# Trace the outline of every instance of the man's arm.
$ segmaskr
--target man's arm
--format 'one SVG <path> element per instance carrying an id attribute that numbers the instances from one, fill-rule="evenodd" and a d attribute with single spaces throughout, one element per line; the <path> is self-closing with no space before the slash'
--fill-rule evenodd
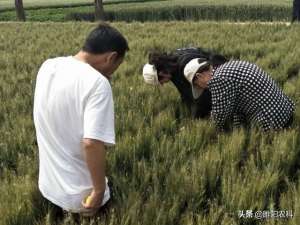
<path id="1" fill-rule="evenodd" d="M 105 190 L 107 185 L 105 175 L 106 150 L 104 145 L 115 145 L 114 118 L 114 111 L 112 94 L 110 85 L 108 81 L 103 80 L 98 82 L 95 89 L 88 97 L 85 105 L 83 119 L 83 127 L 82 148 L 85 157 L 84 159 L 92 181 L 93 189 L 88 199 L 82 199 L 82 206 L 89 211 L 88 216 L 101 207 L 103 198 L 104 197 L 109 199 L 110 195 L 104 196 Z"/>
<path id="2" fill-rule="evenodd" d="M 85 158 L 91 177 L 93 185 L 93 189 L 88 202 L 83 202 L 83 206 L 88 209 L 91 209 L 91 211 L 95 211 L 101 207 L 102 202 L 106 186 L 105 176 L 106 158 L 106 152 L 105 147 L 103 142 L 96 140 L 92 139 L 84 138 L 82 142 Z"/>

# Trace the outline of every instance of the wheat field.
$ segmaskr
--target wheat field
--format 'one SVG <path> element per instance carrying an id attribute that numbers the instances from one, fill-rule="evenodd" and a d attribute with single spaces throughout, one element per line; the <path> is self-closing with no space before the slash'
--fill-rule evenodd
<path id="1" fill-rule="evenodd" d="M 300 88 L 299 70 L 300 46 L 299 38 L 300 26 L 257 24 L 239 25 L 235 24 L 207 22 L 203 23 L 184 22 L 139 23 L 112 23 L 128 38 L 130 50 L 124 62 L 114 76 L 112 83 L 115 104 L 117 144 L 108 155 L 108 175 L 113 182 L 114 200 L 107 216 L 90 220 L 82 219 L 80 224 L 141 225 L 203 225 L 239 225 L 243 224 L 292 225 L 300 225 L 300 188 L 299 184 L 300 152 L 299 112 Z M 79 50 L 86 35 L 97 24 L 88 23 L 0 23 L 0 97 L 1 101 L 0 112 L 0 225 L 39 225 L 52 224 L 51 212 L 46 209 L 37 190 L 38 162 L 38 152 L 32 118 L 33 97 L 36 74 L 41 63 L 48 58 L 65 55 L 73 55 Z M 292 129 L 271 133 L 264 133 L 258 130 L 249 130 L 239 129 L 227 134 L 217 133 L 214 127 L 209 120 L 192 120 L 181 102 L 179 95 L 172 84 L 168 84 L 161 88 L 157 88 L 144 84 L 141 74 L 142 65 L 147 61 L 147 53 L 153 49 L 171 50 L 182 46 L 197 46 L 212 49 L 231 58 L 246 60 L 256 63 L 269 73 L 283 89 L 297 104 L 296 117 Z M 293 212 L 293 217 L 284 219 L 276 218 L 263 219 L 247 218 L 240 218 L 239 212 L 248 210 L 259 211 L 288 210 Z M 71 215 L 66 215 L 60 224 L 73 224 Z"/>

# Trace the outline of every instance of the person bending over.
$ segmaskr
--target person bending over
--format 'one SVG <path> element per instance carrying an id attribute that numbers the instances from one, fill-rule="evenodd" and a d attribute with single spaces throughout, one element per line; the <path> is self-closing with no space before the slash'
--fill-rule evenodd
<path id="1" fill-rule="evenodd" d="M 178 49 L 170 53 L 166 52 L 160 52 L 156 51 L 149 54 L 149 62 L 144 65 L 143 72 L 144 81 L 149 84 L 162 86 L 163 84 L 171 81 L 174 84 L 181 96 L 182 101 L 186 104 L 189 109 L 193 118 L 202 118 L 206 117 L 210 115 L 211 107 L 211 96 L 210 92 L 207 88 L 203 89 L 197 89 L 193 90 L 188 82 L 184 77 L 183 73 L 184 65 L 192 59 L 201 57 L 211 61 L 215 67 L 227 61 L 225 57 L 200 48 L 195 48 L 192 47 L 188 48 L 184 48 Z"/>
<path id="2" fill-rule="evenodd" d="M 276 130 L 288 127 L 292 124 L 295 105 L 291 99 L 287 97 L 268 74 L 256 65 L 249 62 L 232 60 L 224 63 L 213 69 L 212 63 L 205 58 L 195 58 L 188 62 L 184 69 L 184 76 L 193 88 L 203 89 L 208 88 L 211 93 L 212 99 L 212 107 L 211 116 L 216 126 L 220 130 L 227 130 L 231 125 L 238 126 L 245 124 L 256 124 L 261 127 L 264 131 L 272 130 Z"/>

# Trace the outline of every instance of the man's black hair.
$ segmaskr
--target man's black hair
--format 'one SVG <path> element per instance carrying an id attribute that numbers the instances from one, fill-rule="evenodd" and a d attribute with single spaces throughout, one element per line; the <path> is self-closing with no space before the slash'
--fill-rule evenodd
<path id="1" fill-rule="evenodd" d="M 84 51 L 93 54 L 100 54 L 113 51 L 117 52 L 119 57 L 123 57 L 125 54 L 129 49 L 127 41 L 123 35 L 116 29 L 105 23 L 101 23 L 93 30 L 90 33 L 85 41 L 84 45 L 82 49 Z"/>

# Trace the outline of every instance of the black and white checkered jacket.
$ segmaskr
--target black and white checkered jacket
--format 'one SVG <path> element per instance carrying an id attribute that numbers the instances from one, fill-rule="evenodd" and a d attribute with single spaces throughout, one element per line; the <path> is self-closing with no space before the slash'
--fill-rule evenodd
<path id="1" fill-rule="evenodd" d="M 295 105 L 282 91 L 275 83 L 269 75 L 256 65 L 243 61 L 230 61 L 218 67 L 213 73 L 213 78 L 209 81 L 208 86 L 212 96 L 212 110 L 211 115 L 217 127 L 221 130 L 226 129 L 228 124 L 240 125 L 243 123 L 251 124 L 253 123 L 257 124 L 265 130 L 278 129 L 283 128 L 292 116 Z"/>

